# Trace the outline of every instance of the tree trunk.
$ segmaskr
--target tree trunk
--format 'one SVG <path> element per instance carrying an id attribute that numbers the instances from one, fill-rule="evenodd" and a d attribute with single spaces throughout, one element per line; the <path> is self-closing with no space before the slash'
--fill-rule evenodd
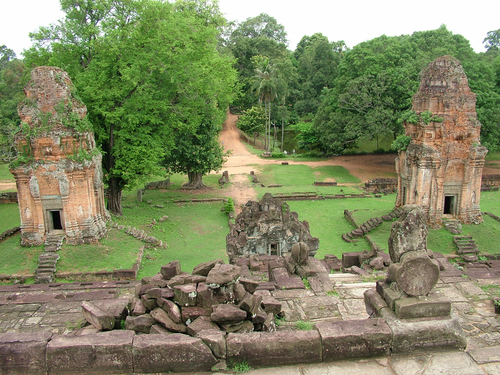
<path id="1" fill-rule="evenodd" d="M 188 172 L 188 183 L 183 185 L 184 188 L 197 189 L 206 187 L 206 185 L 204 185 L 202 180 L 203 174 L 199 172 Z"/>
<path id="2" fill-rule="evenodd" d="M 122 208 L 121 204 L 122 190 L 119 183 L 118 178 L 114 177 L 110 179 L 109 178 L 108 195 L 107 208 L 110 213 L 116 216 L 122 216 Z"/>
<path id="3" fill-rule="evenodd" d="M 281 146 L 281 151 L 283 154 L 284 150 L 284 119 L 282 119 L 282 129 Z"/>

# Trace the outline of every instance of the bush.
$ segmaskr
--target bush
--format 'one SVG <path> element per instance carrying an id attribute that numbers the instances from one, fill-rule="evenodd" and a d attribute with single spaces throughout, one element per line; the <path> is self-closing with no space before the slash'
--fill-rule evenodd
<path id="1" fill-rule="evenodd" d="M 229 197 L 224 205 L 224 212 L 229 215 L 233 210 L 234 212 L 234 202 L 232 198 L 230 197 Z"/>
<path id="2" fill-rule="evenodd" d="M 273 152 L 272 154 L 271 152 L 271 157 L 274 158 L 283 158 L 285 157 L 284 153 L 280 152 Z"/>

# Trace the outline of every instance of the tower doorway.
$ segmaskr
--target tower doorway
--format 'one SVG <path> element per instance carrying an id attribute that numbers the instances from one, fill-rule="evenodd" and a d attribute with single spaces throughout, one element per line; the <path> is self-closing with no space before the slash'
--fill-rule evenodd
<path id="1" fill-rule="evenodd" d="M 456 211 L 456 196 L 445 196 L 443 214 L 450 215 L 454 215 L 456 214 L 455 209 Z"/>
<path id="2" fill-rule="evenodd" d="M 61 212 L 61 210 L 51 210 L 49 211 L 50 215 L 50 222 L 51 230 L 63 230 Z"/>

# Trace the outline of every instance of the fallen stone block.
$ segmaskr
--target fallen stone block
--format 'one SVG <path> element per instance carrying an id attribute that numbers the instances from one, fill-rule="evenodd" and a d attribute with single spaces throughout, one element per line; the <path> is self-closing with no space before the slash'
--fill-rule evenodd
<path id="1" fill-rule="evenodd" d="M 86 374 L 117 374 L 134 373 L 134 368 L 132 350 L 132 345 L 135 335 L 133 331 L 123 331 L 100 332 L 96 334 L 81 336 L 68 336 L 60 335 L 54 336 L 47 346 L 47 363 L 48 373 L 53 374 L 69 374 L 73 375 Z"/>
<path id="2" fill-rule="evenodd" d="M 229 304 L 225 304 L 223 305 L 217 305 L 213 306 L 213 311 L 211 315 L 211 320 L 215 322 L 237 322 L 245 320 L 247 316 L 247 313 L 236 306 Z"/>
<path id="3" fill-rule="evenodd" d="M 216 358 L 225 359 L 227 354 L 226 335 L 225 333 L 221 331 L 217 328 L 216 330 L 203 330 L 197 333 L 196 337 L 201 338 L 204 343 L 208 346 Z"/>
<path id="4" fill-rule="evenodd" d="M 210 271 L 207 277 L 206 283 L 209 285 L 224 285 L 235 282 L 241 275 L 241 271 L 240 267 L 227 264 L 216 264 Z"/>
<path id="5" fill-rule="evenodd" d="M 228 361 L 240 362 L 245 361 L 251 366 L 279 366 L 306 363 L 317 363 L 322 361 L 322 350 L 321 339 L 319 333 L 314 331 L 297 331 L 266 333 L 264 332 L 255 332 L 244 334 L 229 334 L 227 337 L 227 357 Z"/>
<path id="6" fill-rule="evenodd" d="M 32 375 L 47 375 L 46 354 L 47 344 L 51 338 L 52 334 L 43 332 L 36 333 L 8 333 L 0 334 L 0 371 L 2 374 L 23 375 L 29 374 Z"/>
<path id="7" fill-rule="evenodd" d="M 178 305 L 171 301 L 166 299 L 161 298 L 157 300 L 158 306 L 164 310 L 172 320 L 173 322 L 178 324 L 182 323 L 182 314 L 180 309 Z"/>
<path id="8" fill-rule="evenodd" d="M 187 333 L 191 336 L 197 336 L 198 333 L 204 330 L 219 330 L 219 328 L 217 324 L 212 321 L 209 317 L 205 316 L 201 316 L 197 318 L 187 326 Z"/>
<path id="9" fill-rule="evenodd" d="M 121 299 L 101 300 L 92 302 L 98 308 L 107 313 L 115 318 L 115 324 L 114 328 L 119 330 L 121 321 L 125 320 L 128 314 L 128 310 L 129 300 L 128 298 L 119 298 Z"/>
<path id="10" fill-rule="evenodd" d="M 161 267 L 161 271 L 160 271 L 162 275 L 165 280 L 169 280 L 180 273 L 181 272 L 181 268 L 180 261 L 177 260 L 175 261 L 170 262 L 166 265 Z"/>
<path id="11" fill-rule="evenodd" d="M 178 285 L 173 288 L 175 301 L 181 306 L 197 306 L 197 284 L 186 284 L 184 285 Z"/>
<path id="12" fill-rule="evenodd" d="M 105 312 L 89 302 L 83 301 L 82 304 L 82 312 L 85 319 L 96 328 L 100 330 L 110 330 L 114 328 L 115 324 L 115 317 Z"/>
<path id="13" fill-rule="evenodd" d="M 323 344 L 323 362 L 329 362 L 344 359 L 388 355 L 390 350 L 392 334 L 390 329 L 383 319 L 365 319 L 363 320 L 354 320 L 334 322 L 319 322 L 315 326 L 319 333 Z"/>
<path id="14" fill-rule="evenodd" d="M 142 335 L 136 337 L 133 344 L 134 370 L 135 373 L 157 373 L 180 372 L 188 372 L 209 371 L 218 362 L 212 352 L 204 343 L 200 338 L 195 338 L 187 335 L 177 334 L 170 335 Z"/>
<path id="15" fill-rule="evenodd" d="M 224 263 L 222 259 L 216 259 L 216 260 L 209 262 L 202 263 L 196 266 L 193 270 L 192 275 L 195 275 L 208 276 L 209 272 L 213 269 L 216 264 L 222 264 Z"/>
<path id="16" fill-rule="evenodd" d="M 156 323 L 155 318 L 154 320 L 150 314 L 142 314 L 144 315 L 134 317 L 132 316 L 128 316 L 125 321 L 125 330 L 131 330 L 137 332 L 150 333 L 151 326 Z"/>
<path id="17" fill-rule="evenodd" d="M 186 326 L 183 324 L 178 324 L 173 321 L 164 310 L 160 308 L 156 308 L 150 313 L 153 318 L 165 328 L 170 331 L 178 333 L 185 333 L 186 331 Z"/>

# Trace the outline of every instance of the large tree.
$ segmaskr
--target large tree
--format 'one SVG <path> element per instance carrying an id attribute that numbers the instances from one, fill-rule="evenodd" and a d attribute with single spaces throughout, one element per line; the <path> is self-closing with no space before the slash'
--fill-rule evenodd
<path id="1" fill-rule="evenodd" d="M 74 7 L 68 6 L 68 19 L 60 23 L 60 28 L 52 27 L 56 36 L 49 34 L 52 43 L 45 47 L 40 44 L 31 53 L 30 61 L 37 63 L 47 61 L 73 72 L 74 82 L 89 110 L 89 117 L 94 126 L 96 139 L 104 154 L 103 165 L 109 188 L 108 208 L 113 214 L 121 215 L 121 193 L 124 188 L 132 186 L 149 174 L 158 173 L 166 156 L 175 147 L 176 133 L 194 134 L 206 121 L 208 112 L 211 121 L 221 121 L 221 113 L 225 113 L 233 87 L 232 61 L 218 53 L 217 48 L 220 23 L 223 19 L 216 7 L 205 1 L 185 1 L 172 4 L 167 2 L 148 0 L 128 0 L 95 2 L 91 0 L 62 0 L 66 4 L 73 2 Z M 88 16 L 96 14 L 95 20 Z M 79 8 L 78 15 L 72 12 Z"/>

